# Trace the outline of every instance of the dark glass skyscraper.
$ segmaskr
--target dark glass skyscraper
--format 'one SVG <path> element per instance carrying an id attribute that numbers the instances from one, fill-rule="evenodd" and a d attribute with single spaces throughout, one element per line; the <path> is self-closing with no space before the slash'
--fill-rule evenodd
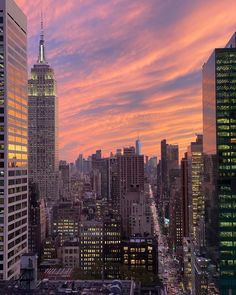
<path id="1" fill-rule="evenodd" d="M 221 48 L 215 49 L 207 62 L 203 67 L 203 120 L 204 142 L 204 153 L 210 155 L 216 155 L 217 159 L 217 197 L 215 201 L 218 202 L 219 208 L 218 212 L 219 216 L 219 238 L 220 242 L 219 246 L 220 260 L 220 290 L 222 295 L 232 295 L 236 294 L 236 35 L 235 33 L 228 43 L 225 48 Z"/>

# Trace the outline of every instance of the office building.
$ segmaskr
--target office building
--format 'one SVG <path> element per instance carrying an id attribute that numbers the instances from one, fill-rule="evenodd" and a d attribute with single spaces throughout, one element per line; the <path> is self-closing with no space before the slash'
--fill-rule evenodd
<path id="1" fill-rule="evenodd" d="M 122 241 L 122 264 L 123 264 L 129 268 L 130 270 L 135 269 L 142 269 L 147 271 L 153 274 L 157 274 L 158 272 L 158 247 L 157 242 L 155 239 L 151 238 L 146 238 L 140 237 L 142 238 L 130 238 L 132 239 Z"/>
<path id="2" fill-rule="evenodd" d="M 209 259 L 203 258 L 205 257 L 200 257 L 196 256 L 197 257 L 194 257 L 193 265 L 194 263 L 193 272 L 193 281 L 192 285 L 193 289 L 193 294 L 200 295 L 208 295 L 209 274 L 208 268 L 209 266 Z"/>
<path id="3" fill-rule="evenodd" d="M 192 249 L 191 251 L 192 246 L 191 239 L 188 237 L 184 237 L 183 240 L 183 281 L 184 287 L 186 291 L 190 291 L 192 288 Z"/>
<path id="4" fill-rule="evenodd" d="M 178 145 L 175 145 L 167 144 L 167 141 L 165 139 L 161 141 L 161 150 L 160 173 L 160 177 L 161 181 L 160 186 L 160 198 L 162 210 L 162 217 L 166 219 L 167 220 L 169 220 L 169 210 L 170 192 L 171 188 L 175 183 L 176 176 L 177 177 L 179 177 L 179 150 Z"/>
<path id="5" fill-rule="evenodd" d="M 40 197 L 45 198 L 47 205 L 50 206 L 54 204 L 58 198 L 58 146 L 58 103 L 56 93 L 56 82 L 54 72 L 53 70 L 46 60 L 44 34 L 42 24 L 42 30 L 39 45 L 39 53 L 37 62 L 31 70 L 31 77 L 28 82 L 29 94 L 28 101 L 29 99 L 29 183 L 36 183 L 38 186 Z"/>
<path id="6" fill-rule="evenodd" d="M 180 179 L 177 179 L 175 184 L 172 188 L 170 192 L 170 210 L 169 208 L 170 216 L 169 237 L 170 244 L 173 251 L 178 257 L 182 256 L 183 233 L 182 212 L 181 200 L 182 200 L 181 196 L 180 187 Z"/>
<path id="7" fill-rule="evenodd" d="M 219 207 L 218 216 L 219 220 L 218 227 L 219 238 L 220 272 L 220 294 L 225 295 L 236 295 L 236 244 L 235 239 L 236 235 L 235 231 L 236 223 L 236 132 L 236 91 L 235 87 L 236 71 L 236 34 L 234 33 L 232 37 L 225 47 L 215 49 L 207 62 L 203 65 L 203 113 L 204 153 L 208 155 L 216 155 L 217 179 L 217 200 Z"/>
<path id="8" fill-rule="evenodd" d="M 65 161 L 60 161 L 59 164 L 59 179 L 58 183 L 59 187 L 59 194 L 60 198 L 66 200 L 70 200 L 71 196 L 71 176 L 70 165 Z"/>
<path id="9" fill-rule="evenodd" d="M 60 246 L 58 257 L 61 258 L 62 265 L 63 267 L 74 268 L 78 268 L 79 266 L 80 259 L 79 254 L 80 254 L 79 247 L 79 243 L 78 239 L 73 239 L 75 240 L 69 240 L 64 242 L 62 246 L 61 248 Z"/>
<path id="10" fill-rule="evenodd" d="M 118 182 L 116 186 L 118 194 L 117 203 L 119 210 L 121 210 L 120 205 L 121 207 L 122 200 L 127 192 L 132 191 L 133 188 L 137 189 L 140 191 L 144 192 L 144 155 L 136 155 L 134 147 L 128 147 L 124 148 L 123 155 L 117 155 L 117 176 L 114 180 Z"/>
<path id="11" fill-rule="evenodd" d="M 181 161 L 181 176 L 180 174 L 181 182 L 181 196 L 182 200 L 181 202 L 182 210 L 181 208 L 182 216 L 182 227 L 183 237 L 189 237 L 190 233 L 190 225 L 189 227 L 190 221 L 190 210 L 189 187 L 189 183 L 188 164 L 188 160 L 187 153 L 185 153 L 185 154 Z"/>
<path id="12" fill-rule="evenodd" d="M 9 280 L 17 277 L 20 273 L 20 258 L 28 249 L 28 150 L 27 146 L 28 140 L 27 136 L 28 122 L 27 81 L 27 18 L 13 0 L 1 0 L 0 3 L 0 280 Z"/>
<path id="13" fill-rule="evenodd" d="M 41 257 L 42 251 L 43 242 L 45 241 L 47 232 L 47 228 L 46 209 L 45 202 L 43 198 L 39 198 L 39 194 L 36 183 L 29 186 L 29 220 L 28 229 L 29 227 L 28 236 L 28 249 L 30 253 L 38 254 L 39 262 Z"/>
<path id="14" fill-rule="evenodd" d="M 53 237 L 58 237 L 60 245 L 61 245 L 67 240 L 69 240 L 73 238 L 78 238 L 79 225 L 79 221 L 81 212 L 81 207 L 80 203 L 68 202 L 61 202 L 59 203 L 53 207 L 52 218 L 52 233 Z"/>
<path id="15" fill-rule="evenodd" d="M 190 217 L 190 235 L 194 242 L 196 241 L 197 231 L 201 217 L 203 217 L 205 213 L 205 202 L 202 190 L 203 165 L 203 135 L 197 135 L 195 142 L 192 142 L 188 148 L 187 159 L 188 157 L 188 187 L 189 195 Z"/>
<path id="16" fill-rule="evenodd" d="M 122 210 L 121 209 L 122 225 L 122 236 L 127 238 L 137 236 L 141 236 L 145 237 L 153 235 L 153 231 L 152 218 L 148 196 L 144 192 L 134 188 L 126 193 L 121 202 L 121 206 Z"/>

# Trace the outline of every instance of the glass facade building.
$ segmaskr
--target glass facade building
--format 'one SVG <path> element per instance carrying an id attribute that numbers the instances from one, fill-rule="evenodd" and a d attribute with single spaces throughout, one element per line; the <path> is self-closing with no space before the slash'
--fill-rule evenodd
<path id="1" fill-rule="evenodd" d="M 27 86 L 27 20 L 24 14 L 18 7 L 13 0 L 1 0 L 0 3 L 0 280 L 7 280 L 18 277 L 20 270 L 20 257 L 27 251 L 28 245 L 27 241 L 28 223 L 28 130 L 28 109 Z"/>
<path id="2" fill-rule="evenodd" d="M 222 48 L 215 49 L 208 61 L 203 67 L 203 120 L 204 142 L 204 153 L 208 155 L 216 155 L 217 161 L 217 197 L 215 201 L 218 203 L 218 210 L 219 222 L 218 227 L 219 241 L 220 275 L 220 291 L 222 295 L 236 294 L 236 45 L 236 36 L 235 33 L 224 49 Z"/>

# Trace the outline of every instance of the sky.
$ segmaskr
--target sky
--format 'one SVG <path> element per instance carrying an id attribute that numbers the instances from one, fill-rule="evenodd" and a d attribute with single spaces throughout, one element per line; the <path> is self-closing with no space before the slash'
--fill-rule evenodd
<path id="1" fill-rule="evenodd" d="M 224 46 L 236 29 L 236 0 L 200 0 L 196 1 L 182 0 L 43 0 L 15 0 L 28 16 L 29 58 L 29 68 L 36 62 L 38 53 L 38 43 L 40 32 L 40 22 L 41 6 L 44 12 L 45 34 L 47 50 L 47 60 L 53 67 L 56 73 L 59 104 L 59 135 L 60 159 L 74 161 L 81 152 L 87 157 L 97 149 L 102 149 L 106 155 L 120 147 L 132 145 L 139 135 L 142 142 L 142 152 L 147 155 L 160 155 L 160 141 L 165 138 L 170 143 L 180 145 L 180 157 L 184 153 L 190 142 L 194 140 L 196 133 L 202 133 L 201 69 L 214 48 Z"/>

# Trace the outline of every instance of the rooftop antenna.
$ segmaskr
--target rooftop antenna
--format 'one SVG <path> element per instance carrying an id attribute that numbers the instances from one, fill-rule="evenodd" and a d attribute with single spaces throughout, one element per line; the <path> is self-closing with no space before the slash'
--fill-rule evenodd
<path id="1" fill-rule="evenodd" d="M 38 63 L 41 64 L 45 64 L 47 63 L 46 59 L 45 50 L 44 31 L 44 25 L 43 12 L 41 7 L 41 29 L 39 45 L 39 50 Z"/>

